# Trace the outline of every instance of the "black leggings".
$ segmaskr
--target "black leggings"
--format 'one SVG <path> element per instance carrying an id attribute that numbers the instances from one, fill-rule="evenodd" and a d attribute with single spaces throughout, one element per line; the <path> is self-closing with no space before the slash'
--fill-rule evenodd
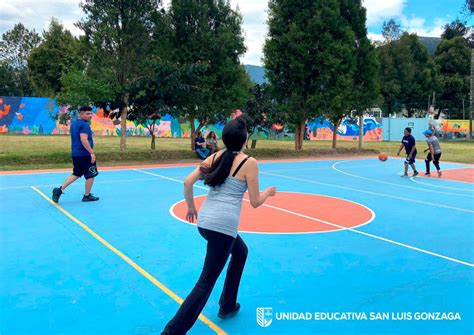
<path id="1" fill-rule="evenodd" d="M 184 301 L 174 317 L 166 326 L 161 335 L 178 335 L 185 334 L 189 331 L 196 321 L 208 300 L 213 288 L 227 261 L 229 255 L 232 255 L 228 268 L 222 293 L 219 301 L 220 309 L 224 312 L 232 311 L 236 305 L 238 289 L 248 253 L 248 248 L 239 235 L 235 238 L 221 233 L 206 229 L 198 228 L 199 232 L 207 241 L 207 250 L 203 270 L 196 284 L 191 292 Z"/>
<path id="2" fill-rule="evenodd" d="M 426 168 L 426 173 L 430 173 L 430 163 L 432 159 L 432 155 L 429 152 L 425 160 Z M 434 154 L 434 157 L 433 162 L 438 172 L 440 169 L 439 162 L 440 156 L 441 158 L 441 153 L 437 154 Z"/>

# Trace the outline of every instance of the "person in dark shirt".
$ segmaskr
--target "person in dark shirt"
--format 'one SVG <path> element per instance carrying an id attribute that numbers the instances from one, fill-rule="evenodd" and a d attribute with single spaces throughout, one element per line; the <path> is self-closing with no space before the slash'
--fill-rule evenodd
<path id="1" fill-rule="evenodd" d="M 52 200 L 56 203 L 58 203 L 60 197 L 68 186 L 84 175 L 86 180 L 85 185 L 85 192 L 82 201 L 85 202 L 96 201 L 100 198 L 94 196 L 90 193 L 94 182 L 94 178 L 99 174 L 96 165 L 96 157 L 93 148 L 94 148 L 93 135 L 90 125 L 93 113 L 92 112 L 92 107 L 87 106 L 79 108 L 79 115 L 78 119 L 74 120 L 70 128 L 73 169 L 73 173 L 64 182 L 60 187 L 53 189 Z"/>
<path id="2" fill-rule="evenodd" d="M 194 141 L 196 154 L 197 154 L 200 159 L 206 159 L 209 155 L 210 151 L 205 147 L 206 143 L 205 139 L 203 137 L 202 132 L 199 131 Z"/>
<path id="3" fill-rule="evenodd" d="M 407 127 L 404 131 L 404 136 L 401 142 L 397 155 L 399 156 L 402 149 L 405 148 L 406 155 L 407 155 L 406 159 L 404 163 L 405 169 L 404 173 L 402 177 L 408 176 L 408 165 L 410 165 L 413 170 L 413 176 L 417 176 L 418 172 L 415 165 L 415 160 L 417 153 L 416 146 L 416 142 L 414 138 L 411 134 L 411 128 Z"/>

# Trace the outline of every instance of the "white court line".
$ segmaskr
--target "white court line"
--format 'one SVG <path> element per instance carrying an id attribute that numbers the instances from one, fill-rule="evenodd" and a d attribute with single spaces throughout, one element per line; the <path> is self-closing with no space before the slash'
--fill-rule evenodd
<path id="1" fill-rule="evenodd" d="M 138 179 L 121 179 L 109 181 L 95 181 L 94 183 L 95 185 L 100 184 L 105 184 L 124 183 L 144 181 L 150 181 L 155 179 L 153 178 L 140 178 Z M 14 186 L 0 187 L 0 190 L 4 190 L 25 189 L 31 189 L 32 185 L 27 185 L 29 186 Z M 56 183 L 54 184 L 49 184 L 33 185 L 36 187 L 52 187 L 57 186 L 60 184 Z M 69 186 L 69 187 L 76 186 L 82 186 L 82 184 L 78 183 L 74 183 Z"/>
<path id="2" fill-rule="evenodd" d="M 95 181 L 93 185 L 102 184 L 126 183 L 132 182 L 147 181 L 155 180 L 155 178 L 140 178 L 138 179 L 121 179 L 109 181 Z M 12 186 L 0 187 L 0 190 L 5 190 L 26 189 L 31 189 L 32 185 L 27 185 L 29 186 Z M 39 187 L 52 187 L 57 186 L 61 183 L 57 183 L 53 184 L 46 184 L 34 185 L 32 186 Z M 80 186 L 84 186 L 80 183 L 74 183 L 69 186 L 69 187 Z"/>
<path id="3" fill-rule="evenodd" d="M 338 172 L 351 177 L 367 180 L 384 184 L 389 185 L 405 188 L 419 190 L 426 192 L 430 192 L 440 194 L 444 194 L 457 196 L 473 198 L 473 196 L 464 194 L 445 192 L 434 190 L 429 189 L 410 186 L 395 183 L 387 182 L 371 178 L 361 176 L 346 172 L 339 169 L 336 166 L 341 163 L 350 162 L 348 161 L 339 161 L 341 162 L 337 162 L 332 165 L 332 169 Z"/>
<path id="4" fill-rule="evenodd" d="M 291 177 L 283 175 L 265 172 L 259 172 L 262 174 L 299 181 L 307 183 L 317 184 L 325 186 L 347 190 L 362 193 L 390 198 L 405 201 L 427 205 L 437 207 L 450 209 L 458 211 L 470 213 L 474 213 L 474 210 L 456 207 L 424 201 L 407 198 L 396 196 L 388 195 L 388 194 L 369 191 L 362 190 L 360 189 L 342 186 L 335 184 L 320 182 L 312 180 L 299 178 L 295 177 Z"/>
<path id="5" fill-rule="evenodd" d="M 239 230 L 239 232 L 253 234 L 276 235 L 295 235 L 312 234 L 331 233 L 338 232 L 342 230 L 347 230 L 349 227 L 342 226 L 319 219 L 311 217 L 310 221 L 311 220 L 319 222 L 325 224 L 332 225 L 336 227 L 342 229 L 337 230 L 321 231 L 299 232 L 281 232 L 275 233 L 267 232 L 251 231 Z M 288 193 L 303 194 L 315 196 L 319 196 L 336 199 L 342 200 L 356 204 L 368 210 L 371 214 L 371 218 L 367 221 L 355 226 L 350 227 L 352 228 L 357 228 L 366 225 L 370 223 L 374 220 L 376 216 L 374 212 L 368 207 L 354 201 L 348 200 L 343 198 L 324 195 L 320 194 L 299 192 L 283 191 L 280 192 Z M 169 212 L 173 217 L 182 222 L 191 225 L 196 225 L 185 220 L 180 218 L 174 214 L 174 207 L 186 200 L 180 200 L 171 206 Z M 287 212 L 294 215 L 301 216 L 299 213 L 285 210 L 282 208 L 272 206 L 267 204 L 263 204 L 262 206 L 271 208 Z M 196 185 L 196 187 L 202 188 L 208 190 L 210 189 Z M 204 197 L 207 195 L 199 195 L 194 198 L 200 197 Z M 249 200 L 244 198 L 243 200 L 249 202 Z"/>
<path id="6" fill-rule="evenodd" d="M 449 189 L 459 190 L 466 191 L 474 192 L 474 187 L 470 189 L 460 188 L 444 186 L 431 184 L 432 183 L 425 183 L 415 179 L 416 178 L 411 177 L 410 180 L 416 183 L 422 184 L 424 185 L 428 185 L 434 187 Z M 432 178 L 436 178 L 438 177 L 434 177 Z M 448 180 L 451 181 L 453 180 Z"/>
<path id="7" fill-rule="evenodd" d="M 18 170 L 18 173 L 10 173 L 6 174 L 1 172 L 6 172 L 4 171 L 0 171 L 0 177 L 17 176 L 39 175 L 42 174 L 56 174 L 67 173 L 71 174 L 72 170 L 72 166 L 69 170 L 66 167 L 64 171 L 51 171 L 29 172 L 20 172 L 23 170 Z M 126 166 L 115 168 L 106 166 L 104 169 L 98 168 L 100 173 L 119 172 L 127 171 L 131 171 L 135 170 Z M 195 165 L 188 165 L 166 166 L 146 167 L 143 169 L 162 169 L 185 168 L 194 168 L 200 164 L 197 161 Z M 193 163 L 188 163 L 191 164 Z M 11 171 L 6 171 L 9 172 Z"/>
<path id="8" fill-rule="evenodd" d="M 417 251 L 440 258 L 444 259 L 467 266 L 474 267 L 474 264 L 450 257 L 419 248 L 409 245 L 375 235 L 360 231 L 354 229 L 341 226 L 325 221 L 314 218 L 295 212 L 290 211 L 274 206 L 267 205 L 263 204 L 265 206 L 299 216 L 312 220 L 314 220 L 334 226 L 338 227 L 342 227 L 346 230 L 362 235 L 393 244 Z M 168 180 L 179 183 L 183 184 L 185 182 L 176 179 L 163 176 L 138 169 L 134 169 L 135 171 L 151 175 Z M 208 188 L 199 185 L 194 186 L 200 188 L 208 191 Z"/>

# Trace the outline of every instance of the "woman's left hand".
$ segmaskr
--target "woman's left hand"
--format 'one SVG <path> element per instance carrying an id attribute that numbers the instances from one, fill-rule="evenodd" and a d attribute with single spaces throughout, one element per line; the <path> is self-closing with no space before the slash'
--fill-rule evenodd
<path id="1" fill-rule="evenodd" d="M 197 219 L 198 214 L 195 208 L 188 208 L 186 216 L 186 220 L 191 223 L 194 223 L 195 218 Z"/>

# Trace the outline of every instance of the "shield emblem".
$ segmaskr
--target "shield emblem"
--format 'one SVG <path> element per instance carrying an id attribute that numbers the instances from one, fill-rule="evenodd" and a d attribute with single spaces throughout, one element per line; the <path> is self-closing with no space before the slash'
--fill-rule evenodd
<path id="1" fill-rule="evenodd" d="M 268 327 L 272 322 L 272 317 L 273 311 L 272 313 L 272 308 L 262 307 L 258 307 L 256 311 L 256 316 L 257 324 L 262 327 Z"/>

